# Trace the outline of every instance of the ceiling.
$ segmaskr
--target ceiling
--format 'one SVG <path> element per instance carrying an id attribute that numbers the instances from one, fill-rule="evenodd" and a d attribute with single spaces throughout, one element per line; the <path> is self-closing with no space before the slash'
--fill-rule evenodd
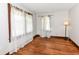
<path id="1" fill-rule="evenodd" d="M 72 8 L 75 4 L 76 3 L 21 3 L 22 6 L 31 10 L 31 11 L 38 12 L 53 12 L 57 11 L 68 10 Z"/>

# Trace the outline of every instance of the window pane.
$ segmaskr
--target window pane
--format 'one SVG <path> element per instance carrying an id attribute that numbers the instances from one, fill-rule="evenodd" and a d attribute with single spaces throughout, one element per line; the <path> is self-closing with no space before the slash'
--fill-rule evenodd
<path id="1" fill-rule="evenodd" d="M 42 30 L 49 31 L 50 31 L 50 20 L 48 16 L 45 16 L 41 18 L 42 22 Z"/>
<path id="2" fill-rule="evenodd" d="M 32 15 L 30 15 L 26 14 L 26 32 L 28 33 L 32 32 L 33 29 L 32 24 L 33 26 L 32 21 Z"/>
<path id="3" fill-rule="evenodd" d="M 42 22 L 42 30 L 44 30 L 44 17 L 41 18 Z"/>
<path id="4" fill-rule="evenodd" d="M 45 17 L 45 29 L 48 31 L 50 31 L 50 22 L 49 17 Z"/>
<path id="5" fill-rule="evenodd" d="M 25 24 L 24 20 L 24 16 L 23 12 L 20 11 L 14 8 L 12 8 L 11 11 L 11 29 L 12 35 L 13 37 L 21 35 L 22 35 L 26 32 L 24 31 L 25 29 L 24 24 Z"/>

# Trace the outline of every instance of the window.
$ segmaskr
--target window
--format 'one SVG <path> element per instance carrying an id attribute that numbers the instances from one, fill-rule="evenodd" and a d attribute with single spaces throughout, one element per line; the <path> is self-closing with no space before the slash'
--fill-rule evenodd
<path id="1" fill-rule="evenodd" d="M 32 21 L 32 15 L 26 14 L 26 33 L 28 33 L 32 32 L 33 29 L 32 24 L 33 26 Z"/>
<path id="2" fill-rule="evenodd" d="M 32 15 L 31 14 L 24 11 L 14 6 L 11 6 L 11 37 L 15 37 L 23 35 L 23 34 L 32 32 L 33 29 L 32 24 L 33 26 L 32 21 Z"/>
<path id="3" fill-rule="evenodd" d="M 42 20 L 42 30 L 46 31 L 50 31 L 50 21 L 49 16 L 43 16 L 41 20 Z"/>
<path id="4" fill-rule="evenodd" d="M 25 25 L 24 13 L 21 11 L 13 7 L 11 7 L 11 33 L 12 37 L 14 37 L 22 35 L 25 33 L 25 29 L 24 25 Z"/>

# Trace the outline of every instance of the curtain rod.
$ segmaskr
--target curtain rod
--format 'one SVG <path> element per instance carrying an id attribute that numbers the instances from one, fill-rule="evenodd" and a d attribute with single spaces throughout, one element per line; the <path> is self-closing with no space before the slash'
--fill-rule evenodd
<path id="1" fill-rule="evenodd" d="M 9 3 L 11 7 L 13 7 L 17 9 L 26 13 L 30 15 L 32 15 L 32 13 L 27 12 L 22 9 L 12 5 L 12 4 Z"/>

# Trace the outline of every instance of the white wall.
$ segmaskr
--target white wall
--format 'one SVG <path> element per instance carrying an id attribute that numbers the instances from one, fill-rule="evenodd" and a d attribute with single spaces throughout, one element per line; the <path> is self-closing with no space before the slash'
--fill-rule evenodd
<path id="1" fill-rule="evenodd" d="M 71 9 L 69 13 L 70 13 L 70 19 L 71 17 L 70 24 L 71 28 L 70 29 L 70 37 L 79 47 L 79 4 L 76 5 Z"/>
<path id="2" fill-rule="evenodd" d="M 0 54 L 4 54 L 8 52 L 9 41 L 8 30 L 8 11 L 7 13 L 8 9 L 7 11 L 7 5 L 5 4 L 0 4 Z"/>
<path id="3" fill-rule="evenodd" d="M 39 13 L 38 16 L 50 15 L 54 15 L 51 17 L 51 33 L 48 35 L 59 36 L 64 36 L 64 32 L 65 34 L 64 29 L 64 20 L 68 20 L 68 11 L 56 11 L 58 12 L 48 13 Z M 41 24 L 40 17 L 38 17 L 37 21 L 38 19 L 37 24 L 37 33 L 41 34 L 42 36 L 41 32 L 42 34 L 42 30 L 41 27 L 42 29 Z M 46 35 L 44 34 L 43 34 L 44 36 Z M 68 34 L 67 35 L 68 37 Z"/>

